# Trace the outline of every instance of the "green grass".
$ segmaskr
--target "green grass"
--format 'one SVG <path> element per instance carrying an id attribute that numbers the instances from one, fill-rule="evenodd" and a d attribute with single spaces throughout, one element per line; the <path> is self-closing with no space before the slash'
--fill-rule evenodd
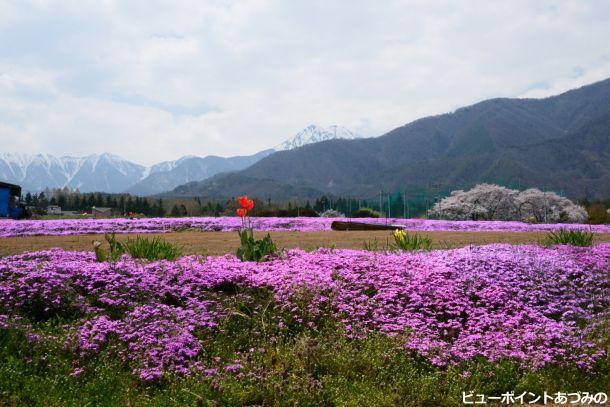
<path id="1" fill-rule="evenodd" d="M 393 235 L 394 237 L 394 244 L 390 246 L 395 250 L 413 251 L 418 250 L 432 250 L 432 240 L 430 237 L 416 233 L 410 234 L 402 230 L 396 230 Z"/>
<path id="2" fill-rule="evenodd" d="M 583 247 L 592 246 L 594 236 L 592 232 L 588 232 L 583 230 L 567 230 L 562 228 L 557 231 L 552 231 L 548 233 L 546 237 L 544 242 L 548 245 L 553 245 L 564 244 Z"/>
<path id="3" fill-rule="evenodd" d="M 395 251 L 417 251 L 421 250 L 425 251 L 432 250 L 433 242 L 430 237 L 417 233 L 410 234 L 401 230 L 396 230 L 392 236 L 395 243 L 391 243 L 387 238 L 385 244 L 381 244 L 376 238 L 363 242 L 363 250 L 375 252 L 378 251 L 386 251 L 390 250 Z M 439 243 L 439 247 L 444 248 L 450 248 L 449 244 L 445 241 Z"/>
<path id="4" fill-rule="evenodd" d="M 280 255 L 280 251 L 277 246 L 277 245 L 272 239 L 268 232 L 262 239 L 255 240 L 252 227 L 249 229 L 243 229 L 238 231 L 241 246 L 237 250 L 236 257 L 243 261 L 253 261 L 260 262 L 273 259 Z"/>
<path id="5" fill-rule="evenodd" d="M 181 254 L 181 249 L 176 245 L 157 237 L 151 239 L 147 237 L 137 236 L 135 239 L 129 238 L 123 242 L 123 246 L 126 252 L 133 258 L 144 259 L 152 261 L 155 260 L 168 260 L 172 261 L 178 258 Z"/>
<path id="6" fill-rule="evenodd" d="M 73 319 L 58 319 L 32 324 L 37 332 L 54 338 L 31 344 L 19 330 L 0 330 L 0 406 L 81 406 L 90 405 L 111 406 L 234 405 L 375 406 L 462 406 L 461 392 L 466 390 L 495 396 L 507 391 L 536 393 L 566 391 L 610 392 L 610 358 L 606 358 L 592 373 L 570 368 L 550 367 L 536 372 L 521 369 L 507 361 L 492 365 L 482 360 L 461 366 L 438 368 L 404 350 L 404 338 L 372 335 L 362 339 L 349 339 L 344 336 L 341 327 L 331 320 L 317 320 L 318 329 L 310 329 L 291 320 L 289 316 L 275 308 L 268 290 L 241 292 L 231 294 L 222 293 L 224 305 L 234 310 L 217 331 L 205 338 L 205 351 L 200 359 L 208 366 L 216 356 L 226 365 L 238 358 L 245 367 L 243 376 L 227 375 L 215 379 L 198 377 L 185 378 L 166 376 L 160 383 L 146 384 L 131 375 L 129 369 L 108 354 L 84 362 L 85 372 L 81 377 L 71 377 L 73 357 L 62 345 L 70 330 L 62 328 L 63 324 L 73 324 Z M 280 316 L 287 321 L 286 327 L 280 330 L 275 322 Z M 264 350 L 248 354 L 250 348 Z M 471 372 L 470 376 L 463 375 L 464 371 Z"/>
<path id="7" fill-rule="evenodd" d="M 178 246 L 172 243 L 166 241 L 158 237 L 151 238 L 139 236 L 135 238 L 128 238 L 123 242 L 118 241 L 114 233 L 110 234 L 106 234 L 105 238 L 109 246 L 109 253 L 107 254 L 98 241 L 93 241 L 93 246 L 96 256 L 97 261 L 102 262 L 107 260 L 116 261 L 125 253 L 129 254 L 133 259 L 145 259 L 150 261 L 159 260 L 176 260 L 182 253 L 182 249 Z"/>

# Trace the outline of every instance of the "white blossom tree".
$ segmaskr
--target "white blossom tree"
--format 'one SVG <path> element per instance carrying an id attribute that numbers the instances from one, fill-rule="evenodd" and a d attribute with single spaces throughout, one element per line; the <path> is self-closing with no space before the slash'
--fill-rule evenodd
<path id="1" fill-rule="evenodd" d="M 584 208 L 575 204 L 565 197 L 561 197 L 553 192 L 547 192 L 532 188 L 521 192 L 492 184 L 480 184 L 467 191 L 459 190 L 452 192 L 450 196 L 440 201 L 431 209 L 430 214 L 439 218 L 457 220 L 531 220 L 537 222 L 584 222 L 587 218 L 587 213 Z"/>
<path id="2" fill-rule="evenodd" d="M 516 209 L 515 205 L 515 201 L 518 191 L 491 184 L 480 184 L 468 191 L 461 190 L 453 191 L 450 196 L 436 203 L 430 212 L 431 215 L 446 219 L 463 220 L 509 220 L 514 218 Z"/>
<path id="3" fill-rule="evenodd" d="M 569 222 L 580 223 L 586 221 L 588 216 L 586 210 L 568 199 L 553 192 L 542 191 L 536 188 L 531 188 L 519 193 L 516 202 L 519 218 L 522 220 L 532 219 L 538 222 L 556 223 L 557 222 Z"/>

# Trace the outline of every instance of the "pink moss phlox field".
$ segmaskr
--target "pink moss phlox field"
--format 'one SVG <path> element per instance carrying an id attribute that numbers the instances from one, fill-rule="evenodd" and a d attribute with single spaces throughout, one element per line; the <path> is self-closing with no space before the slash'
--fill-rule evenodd
<path id="1" fill-rule="evenodd" d="M 188 230 L 209 231 L 238 231 L 241 226 L 241 219 L 237 217 L 195 217 L 191 218 L 95 219 L 35 220 L 0 220 L 0 237 L 48 235 L 66 235 L 108 233 L 161 233 Z M 353 219 L 361 222 L 403 225 L 409 230 L 432 231 L 497 231 L 520 232 L 556 230 L 560 228 L 573 229 L 585 229 L 597 233 L 610 233 L 610 225 L 550 224 L 530 224 L 512 221 L 458 221 L 415 219 L 371 219 Z M 254 229 L 262 231 L 329 231 L 332 221 L 340 219 L 324 218 L 255 218 L 251 219 Z"/>
<path id="2" fill-rule="evenodd" d="M 278 310 L 284 316 L 277 324 L 300 324 L 314 330 L 325 318 L 337 321 L 349 338 L 361 338 L 374 331 L 404 339 L 405 350 L 440 366 L 467 363 L 481 357 L 493 362 L 508 359 L 525 368 L 537 369 L 549 364 L 576 366 L 591 370 L 604 354 L 603 324 L 610 316 L 610 243 L 587 248 L 498 245 L 440 251 L 407 253 L 389 253 L 349 250 L 287 251 L 282 258 L 266 263 L 241 262 L 231 255 L 219 257 L 183 257 L 174 262 L 163 261 L 146 263 L 124 256 L 117 264 L 97 263 L 92 253 L 63 251 L 58 249 L 3 258 L 0 262 L 0 330 L 61 315 L 75 322 L 65 346 L 80 360 L 106 352 L 115 352 L 142 380 L 155 380 L 167 372 L 182 375 L 211 371 L 219 366 L 204 365 L 205 341 L 213 339 L 223 318 L 229 310 L 222 299 L 235 294 L 229 291 L 216 296 L 226 286 L 241 287 L 241 292 L 267 287 L 272 293 Z"/>

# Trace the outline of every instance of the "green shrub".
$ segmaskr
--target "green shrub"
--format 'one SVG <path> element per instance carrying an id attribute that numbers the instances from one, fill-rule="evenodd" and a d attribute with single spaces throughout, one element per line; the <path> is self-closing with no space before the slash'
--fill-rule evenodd
<path id="1" fill-rule="evenodd" d="M 277 246 L 273 241 L 271 237 L 268 233 L 263 239 L 258 240 L 254 239 L 253 230 L 244 228 L 244 229 L 238 231 L 241 245 L 238 249 L 236 255 L 241 261 L 254 261 L 259 262 L 267 260 L 277 256 L 279 252 Z"/>
<path id="2" fill-rule="evenodd" d="M 547 234 L 545 241 L 546 244 L 549 245 L 566 244 L 576 246 L 592 246 L 593 242 L 593 233 L 582 230 L 569 230 L 561 228 L 557 231 L 553 231 Z"/>
<path id="3" fill-rule="evenodd" d="M 123 243 L 124 250 L 133 258 L 152 260 L 168 260 L 172 261 L 177 259 L 181 254 L 181 248 L 176 245 L 157 237 L 150 239 L 146 237 L 137 236 L 134 240 L 129 238 Z"/>
<path id="4" fill-rule="evenodd" d="M 350 215 L 354 218 L 379 218 L 380 216 L 379 212 L 375 211 L 370 208 L 364 207 L 362 207 L 357 210 Z"/>
<path id="5" fill-rule="evenodd" d="M 123 254 L 128 253 L 132 258 L 141 259 L 146 259 L 151 261 L 158 260 L 176 260 L 181 254 L 181 248 L 158 237 L 150 239 L 146 237 L 137 236 L 135 239 L 128 238 L 125 242 L 121 243 L 116 238 L 115 233 L 110 234 L 106 234 L 105 238 L 110 248 L 108 256 L 101 246 L 101 242 L 94 240 L 93 245 L 97 262 L 103 262 L 107 260 L 117 262 Z"/>
<path id="6" fill-rule="evenodd" d="M 391 246 L 393 249 L 398 250 L 412 251 L 417 250 L 432 250 L 432 239 L 426 236 L 415 233 L 412 235 L 410 235 L 405 231 L 398 229 L 393 233 L 395 244 Z"/>

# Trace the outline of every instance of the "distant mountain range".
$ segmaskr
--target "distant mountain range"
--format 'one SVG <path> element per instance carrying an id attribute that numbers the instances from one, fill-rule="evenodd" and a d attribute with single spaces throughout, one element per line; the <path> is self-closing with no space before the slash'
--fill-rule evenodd
<path id="1" fill-rule="evenodd" d="M 20 184 L 24 191 L 36 192 L 49 188 L 76 188 L 83 192 L 105 192 L 114 193 L 125 192 L 145 196 L 171 190 L 180 185 L 195 181 L 201 181 L 222 172 L 242 170 L 276 151 L 293 149 L 308 144 L 338 138 L 353 138 L 357 137 L 352 131 L 340 126 L 333 126 L 326 128 L 310 125 L 293 137 L 285 141 L 276 147 L 248 156 L 225 157 L 211 156 L 200 157 L 196 156 L 185 156 L 177 160 L 158 163 L 148 168 L 108 153 L 91 155 L 86 157 L 55 156 L 46 154 L 30 155 L 22 154 L 0 153 L 0 180 Z"/>
<path id="2" fill-rule="evenodd" d="M 187 156 L 175 161 L 163 162 L 148 168 L 109 154 L 93 155 L 81 158 L 0 153 L 0 180 L 22 184 L 24 191 L 39 191 L 45 188 L 77 188 L 81 191 L 130 192 L 134 194 L 173 197 L 200 197 L 204 199 L 223 199 L 241 194 L 277 200 L 316 198 L 322 194 L 373 198 L 381 191 L 416 193 L 468 188 L 479 182 L 490 182 L 524 188 L 532 186 L 563 192 L 571 198 L 610 198 L 610 79 L 600 82 L 544 99 L 490 99 L 449 113 L 417 120 L 376 138 L 362 138 L 339 125 L 326 128 L 310 126 L 274 148 L 249 156 L 223 158 Z"/>
<path id="3" fill-rule="evenodd" d="M 178 160 L 169 162 L 164 162 L 151 167 L 149 174 L 141 180 L 126 190 L 126 192 L 136 195 L 146 196 L 170 190 L 179 185 L 194 181 L 201 181 L 221 172 L 241 170 L 253 164 L 263 158 L 273 153 L 274 149 L 269 149 L 250 156 L 238 156 L 226 158 L 217 156 L 208 156 L 204 157 L 190 156 L 183 157 Z"/>
<path id="4" fill-rule="evenodd" d="M 488 100 L 445 114 L 420 119 L 391 131 L 381 137 L 351 140 L 331 139 L 272 154 L 252 165 L 245 171 L 219 174 L 201 182 L 192 182 L 178 187 L 163 196 L 197 196 L 207 199 L 217 199 L 243 194 L 275 199 L 313 198 L 322 194 L 368 197 L 374 196 L 380 192 L 405 190 L 409 193 L 425 190 L 449 190 L 468 187 L 481 182 L 492 182 L 524 188 L 534 186 L 563 192 L 571 198 L 610 198 L 610 79 L 555 96 L 542 99 L 517 99 L 501 98 Z"/>
<path id="5" fill-rule="evenodd" d="M 71 189 L 77 188 L 84 192 L 96 191 L 117 192 L 124 191 L 142 178 L 146 172 L 146 167 L 125 160 L 117 156 L 105 153 L 100 155 L 96 154 L 85 157 L 58 157 L 46 154 L 30 155 L 20 154 L 0 153 L 0 180 L 20 184 L 24 191 L 36 192 L 48 188 L 60 188 L 67 187 Z"/>

